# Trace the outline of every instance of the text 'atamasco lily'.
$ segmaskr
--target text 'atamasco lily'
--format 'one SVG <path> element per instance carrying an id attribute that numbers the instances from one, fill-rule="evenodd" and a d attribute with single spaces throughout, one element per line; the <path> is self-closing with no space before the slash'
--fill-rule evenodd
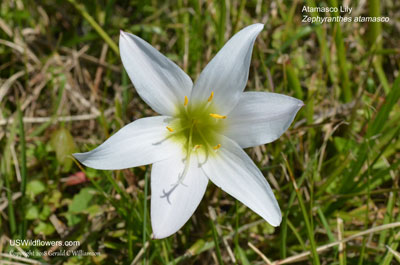
<path id="1" fill-rule="evenodd" d="M 243 29 L 231 38 L 204 69 L 195 83 L 174 63 L 159 52 L 148 43 L 137 36 L 121 31 L 119 44 L 122 62 L 139 95 L 150 107 L 161 115 L 139 119 L 125 126 L 99 146 L 90 152 L 73 154 L 77 159 L 86 166 L 98 169 L 115 170 L 153 164 L 151 174 L 151 220 L 154 238 L 164 238 L 174 233 L 184 225 L 194 212 L 204 195 L 209 180 L 258 214 L 273 226 L 279 226 L 282 217 L 279 206 L 267 181 L 255 164 L 242 149 L 267 143 L 274 141 L 287 130 L 299 109 L 303 106 L 303 102 L 291 97 L 274 93 L 258 92 L 243 92 L 247 82 L 253 46 L 257 36 L 263 28 L 263 24 L 254 24 Z"/>

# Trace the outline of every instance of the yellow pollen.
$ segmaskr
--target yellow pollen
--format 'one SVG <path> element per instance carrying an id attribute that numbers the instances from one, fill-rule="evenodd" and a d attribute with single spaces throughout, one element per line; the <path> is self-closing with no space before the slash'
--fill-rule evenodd
<path id="1" fill-rule="evenodd" d="M 213 147 L 214 150 L 218 150 L 221 146 L 221 144 L 219 144 Z"/>
<path id="2" fill-rule="evenodd" d="M 223 115 L 216 114 L 212 113 L 209 114 L 209 115 L 214 118 L 219 119 L 226 119 L 227 116 Z"/>
<path id="3" fill-rule="evenodd" d="M 201 148 L 202 145 L 196 144 L 198 145 L 195 145 L 193 149 L 194 151 L 200 148 Z"/>
<path id="4" fill-rule="evenodd" d="M 213 98 L 214 94 L 213 90 L 211 93 L 211 94 L 208 99 L 208 102 L 211 102 Z"/>
<path id="5" fill-rule="evenodd" d="M 187 106 L 188 102 L 188 98 L 186 95 L 184 101 L 184 106 Z"/>
<path id="6" fill-rule="evenodd" d="M 167 128 L 169 132 L 171 132 L 175 131 L 171 128 L 167 126 L 166 128 Z"/>

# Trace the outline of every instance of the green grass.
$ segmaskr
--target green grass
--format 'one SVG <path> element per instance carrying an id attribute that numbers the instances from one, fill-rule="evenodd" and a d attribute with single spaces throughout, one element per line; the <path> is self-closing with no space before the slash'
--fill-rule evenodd
<path id="1" fill-rule="evenodd" d="M 338 23 L 310 24 L 302 22 L 302 6 L 340 6 L 342 1 L 331 0 L 323 1 L 200 1 L 196 0 L 160 1 L 60 1 L 4 0 L 0 7 L 0 259 L 25 264 L 23 260 L 3 255 L 19 249 L 10 245 L 8 239 L 79 240 L 81 250 L 101 252 L 99 257 L 79 256 L 28 257 L 41 263 L 68 264 L 262 264 L 277 261 L 301 264 L 396 264 L 400 237 L 399 191 L 400 145 L 400 62 L 398 18 L 400 14 L 400 4 L 395 1 L 351 1 L 354 16 L 390 16 L 391 23 Z M 102 171 L 84 167 L 71 158 L 71 152 L 91 150 L 127 123 L 142 117 L 157 115 L 138 96 L 121 64 L 118 47 L 119 31 L 123 30 L 140 36 L 174 61 L 195 80 L 205 66 L 232 35 L 245 26 L 258 22 L 265 23 L 265 27 L 255 42 L 247 90 L 277 92 L 302 99 L 305 103 L 288 132 L 271 144 L 246 150 L 262 171 L 272 186 L 283 214 L 282 224 L 274 229 L 249 209 L 210 183 L 196 213 L 183 228 L 169 238 L 158 240 L 152 239 L 149 205 L 151 166 L 115 171 Z M 22 246 L 23 251 L 49 251 L 49 247 Z M 313 12 L 310 17 L 325 15 Z M 71 247 L 62 247 L 57 250 L 67 250 Z"/>

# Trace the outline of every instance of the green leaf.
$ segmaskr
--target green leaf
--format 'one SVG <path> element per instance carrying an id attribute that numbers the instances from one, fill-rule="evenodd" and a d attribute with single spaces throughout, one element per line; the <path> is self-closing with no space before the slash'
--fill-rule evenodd
<path id="1" fill-rule="evenodd" d="M 51 213 L 51 209 L 48 205 L 44 205 L 42 210 L 39 216 L 39 217 L 41 220 L 45 220 L 49 217 Z"/>
<path id="2" fill-rule="evenodd" d="M 34 229 L 34 233 L 37 234 L 49 235 L 53 234 L 55 230 L 53 226 L 50 224 L 43 222 L 39 222 L 39 223 Z"/>
<path id="3" fill-rule="evenodd" d="M 87 209 L 95 193 L 95 190 L 91 188 L 85 188 L 78 192 L 80 193 L 75 195 L 70 205 L 69 204 L 68 212 L 73 213 L 80 213 Z"/>
<path id="4" fill-rule="evenodd" d="M 87 208 L 85 212 L 88 214 L 89 214 L 89 218 L 91 218 L 95 217 L 95 216 L 100 214 L 103 213 L 103 210 L 99 205 L 95 204 L 97 205 L 93 205 L 88 208 Z"/>
<path id="5" fill-rule="evenodd" d="M 51 204 L 56 208 L 58 208 L 60 205 L 60 200 L 62 197 L 62 195 L 60 191 L 56 190 L 52 192 L 51 196 L 48 200 L 47 202 L 50 204 Z"/>
<path id="6" fill-rule="evenodd" d="M 41 181 L 37 180 L 32 180 L 34 181 L 30 181 L 27 185 L 27 193 L 33 198 L 37 195 L 45 191 L 45 186 Z"/>
<path id="7" fill-rule="evenodd" d="M 33 205 L 28 208 L 26 212 L 25 217 L 28 220 L 34 220 L 38 218 L 39 216 L 39 211 L 38 207 Z"/>
<path id="8" fill-rule="evenodd" d="M 57 160 L 63 167 L 64 172 L 66 172 L 70 170 L 73 161 L 69 156 L 76 151 L 76 147 L 72 136 L 68 130 L 64 128 L 59 128 L 61 129 L 57 130 L 52 134 L 51 139 L 51 144 L 52 148 L 55 150 Z"/>
<path id="9" fill-rule="evenodd" d="M 73 226 L 77 224 L 81 221 L 81 217 L 78 216 L 74 214 L 68 213 L 66 213 L 65 216 L 67 220 L 68 224 L 68 226 Z"/>

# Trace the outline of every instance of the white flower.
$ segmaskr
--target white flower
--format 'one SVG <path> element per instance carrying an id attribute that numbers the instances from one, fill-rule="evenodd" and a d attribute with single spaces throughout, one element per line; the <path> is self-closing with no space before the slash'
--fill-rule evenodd
<path id="1" fill-rule="evenodd" d="M 175 64 L 142 39 L 129 33 L 121 32 L 119 45 L 123 64 L 138 93 L 144 101 L 162 116 L 142 118 L 125 126 L 99 146 L 90 152 L 73 154 L 77 159 L 86 166 L 98 169 L 121 169 L 153 164 L 151 175 L 151 222 L 155 238 L 164 238 L 174 233 L 184 225 L 194 212 L 203 197 L 209 180 L 258 214 L 273 226 L 279 226 L 282 217 L 279 206 L 269 185 L 259 169 L 242 149 L 267 143 L 274 141 L 287 130 L 299 109 L 303 106 L 303 102 L 291 97 L 273 93 L 259 92 L 243 92 L 247 82 L 253 45 L 258 34 L 263 28 L 263 24 L 254 24 L 243 29 L 232 37 L 204 69 L 194 85 L 189 77 Z"/>

